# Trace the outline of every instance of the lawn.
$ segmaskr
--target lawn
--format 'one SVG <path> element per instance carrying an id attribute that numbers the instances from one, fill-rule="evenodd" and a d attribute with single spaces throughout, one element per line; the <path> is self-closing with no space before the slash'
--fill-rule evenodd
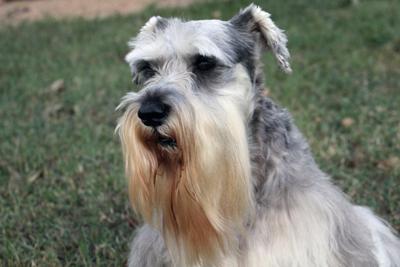
<path id="1" fill-rule="evenodd" d="M 130 72 L 123 59 L 128 50 L 126 44 L 151 15 L 178 16 L 193 19 L 216 17 L 227 19 L 248 3 L 243 1 L 196 4 L 184 9 L 157 9 L 150 7 L 140 14 L 87 21 L 82 19 L 59 21 L 49 20 L 0 28 L 0 266 L 122 266 L 126 261 L 128 247 L 136 222 L 129 207 L 120 147 L 114 130 L 119 113 L 114 110 L 123 94 L 134 88 L 130 81 Z M 266 85 L 272 98 L 291 111 L 298 125 L 309 141 L 318 163 L 356 203 L 369 206 L 400 230 L 400 7 L 398 0 L 373 1 L 361 0 L 357 6 L 349 0 L 326 1 L 318 0 L 297 0 L 277 1 L 269 0 L 259 4 L 271 13 L 276 23 L 287 31 L 292 59 L 293 74 L 288 76 L 280 72 L 270 54 L 265 57 Z M 49 86 L 60 78 L 64 84 L 60 86 Z"/>

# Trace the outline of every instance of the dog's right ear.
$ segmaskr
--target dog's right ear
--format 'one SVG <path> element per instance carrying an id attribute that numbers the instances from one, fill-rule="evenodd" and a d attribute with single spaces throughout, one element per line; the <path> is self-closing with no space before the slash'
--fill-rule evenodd
<path id="1" fill-rule="evenodd" d="M 236 15 L 230 21 L 235 27 L 242 31 L 245 31 L 251 34 L 255 35 L 257 42 L 261 42 L 261 47 L 271 50 L 275 57 L 280 67 L 284 72 L 289 73 L 292 71 L 289 62 L 290 54 L 287 48 L 287 38 L 283 31 L 277 27 L 270 17 L 270 14 L 264 11 L 259 7 L 253 4 L 242 10 Z"/>
<path id="2" fill-rule="evenodd" d="M 150 18 L 141 29 L 140 32 L 140 34 L 145 33 L 152 33 L 152 34 L 156 33 L 157 30 L 161 30 L 165 29 L 167 23 L 167 19 L 164 18 L 159 16 L 154 16 Z"/>
<path id="3" fill-rule="evenodd" d="M 140 30 L 139 34 L 138 34 L 137 38 L 148 38 L 155 35 L 154 34 L 159 30 L 162 30 L 166 28 L 168 22 L 167 19 L 159 16 L 154 16 L 150 18 Z"/>

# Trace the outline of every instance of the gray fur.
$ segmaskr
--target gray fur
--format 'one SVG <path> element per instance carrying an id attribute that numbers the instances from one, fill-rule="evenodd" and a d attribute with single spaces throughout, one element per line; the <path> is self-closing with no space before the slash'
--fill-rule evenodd
<path id="1" fill-rule="evenodd" d="M 259 39 L 254 33 L 257 29 L 252 28 L 254 18 L 249 7 L 228 22 L 221 22 L 222 31 L 227 33 L 226 40 L 218 40 L 218 44 L 226 53 L 232 66 L 239 64 L 244 66 L 252 82 L 253 98 L 253 109 L 247 123 L 252 173 L 252 180 L 256 209 L 256 216 L 250 218 L 247 226 L 248 236 L 243 238 L 240 248 L 243 253 L 251 247 L 251 240 L 258 235 L 265 235 L 264 246 L 269 247 L 275 240 L 279 240 L 281 232 L 274 228 L 279 222 L 279 218 L 288 218 L 281 224 L 290 223 L 291 231 L 296 233 L 296 227 L 307 227 L 302 221 L 313 217 L 333 233 L 329 240 L 332 251 L 324 251 L 332 257 L 325 265 L 331 267 L 372 267 L 377 266 L 400 267 L 400 241 L 380 220 L 367 209 L 352 205 L 340 189 L 333 185 L 328 176 L 319 169 L 311 154 L 309 146 L 293 122 L 288 112 L 263 95 L 262 70 L 259 58 L 262 50 Z M 173 266 L 161 234 L 147 225 L 143 225 L 136 233 L 131 249 L 129 260 L 129 267 L 164 267 Z M 190 85 L 204 97 L 212 97 L 218 90 L 216 85 L 231 79 L 232 73 L 228 67 L 220 72 L 211 74 L 208 81 L 198 81 L 195 77 Z M 279 40 L 266 40 L 277 58 L 283 58 L 282 68 L 290 69 L 287 62 L 289 55 L 286 46 L 286 37 L 279 29 Z M 377 245 L 375 238 L 381 239 L 383 249 L 389 261 L 383 263 L 374 253 Z M 290 264 L 291 254 L 286 257 L 276 259 L 277 266 L 309 266 Z M 155 25 L 160 32 L 166 30 L 170 24 L 165 18 Z M 185 62 L 181 66 L 190 66 L 188 58 L 184 59 L 176 57 Z M 169 95 L 174 89 L 168 83 Z M 304 244 L 314 241 L 303 239 Z M 307 263 L 318 261 L 310 258 Z M 180 101 L 176 94 L 174 100 Z"/>
<path id="2" fill-rule="evenodd" d="M 136 231 L 135 236 L 134 242 L 132 243 L 129 258 L 128 265 L 131 266 L 156 267 L 163 267 L 172 266 L 172 264 L 162 238 L 158 232 L 154 230 L 148 225 L 144 225 Z"/>
<path id="3" fill-rule="evenodd" d="M 289 213 L 302 203 L 302 199 L 307 195 L 313 195 L 321 201 L 315 205 L 330 207 L 325 210 L 336 220 L 337 230 L 336 236 L 344 266 L 379 266 L 371 253 L 371 238 L 366 227 L 362 224 L 343 194 L 331 183 L 326 175 L 318 168 L 313 159 L 307 144 L 295 125 L 291 122 L 291 118 L 287 111 L 280 108 L 269 99 L 260 96 L 255 113 L 250 124 L 251 131 L 253 174 L 255 185 L 256 199 L 258 206 L 259 217 L 266 216 L 274 216 L 274 213 L 284 210 Z"/>

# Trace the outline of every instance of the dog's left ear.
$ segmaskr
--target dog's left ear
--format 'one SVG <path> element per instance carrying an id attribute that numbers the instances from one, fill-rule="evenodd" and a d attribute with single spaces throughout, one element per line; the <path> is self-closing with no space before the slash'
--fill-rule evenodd
<path id="1" fill-rule="evenodd" d="M 287 42 L 287 38 L 283 31 L 277 27 L 270 17 L 270 14 L 264 11 L 258 6 L 252 4 L 242 10 L 229 21 L 240 30 L 249 32 L 249 33 L 257 35 L 257 41 L 261 43 L 261 47 L 270 49 L 273 53 L 280 67 L 284 72 L 289 73 L 292 71 L 289 63 L 290 54 L 286 46 Z"/>

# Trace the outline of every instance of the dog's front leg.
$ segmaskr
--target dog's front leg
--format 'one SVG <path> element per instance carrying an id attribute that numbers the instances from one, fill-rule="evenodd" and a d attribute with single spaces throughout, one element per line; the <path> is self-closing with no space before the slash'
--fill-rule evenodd
<path id="1" fill-rule="evenodd" d="M 148 225 L 142 225 L 136 232 L 136 234 L 132 243 L 128 263 L 128 267 L 168 267 L 172 266 L 170 258 L 165 246 L 164 241 L 160 233 Z"/>

